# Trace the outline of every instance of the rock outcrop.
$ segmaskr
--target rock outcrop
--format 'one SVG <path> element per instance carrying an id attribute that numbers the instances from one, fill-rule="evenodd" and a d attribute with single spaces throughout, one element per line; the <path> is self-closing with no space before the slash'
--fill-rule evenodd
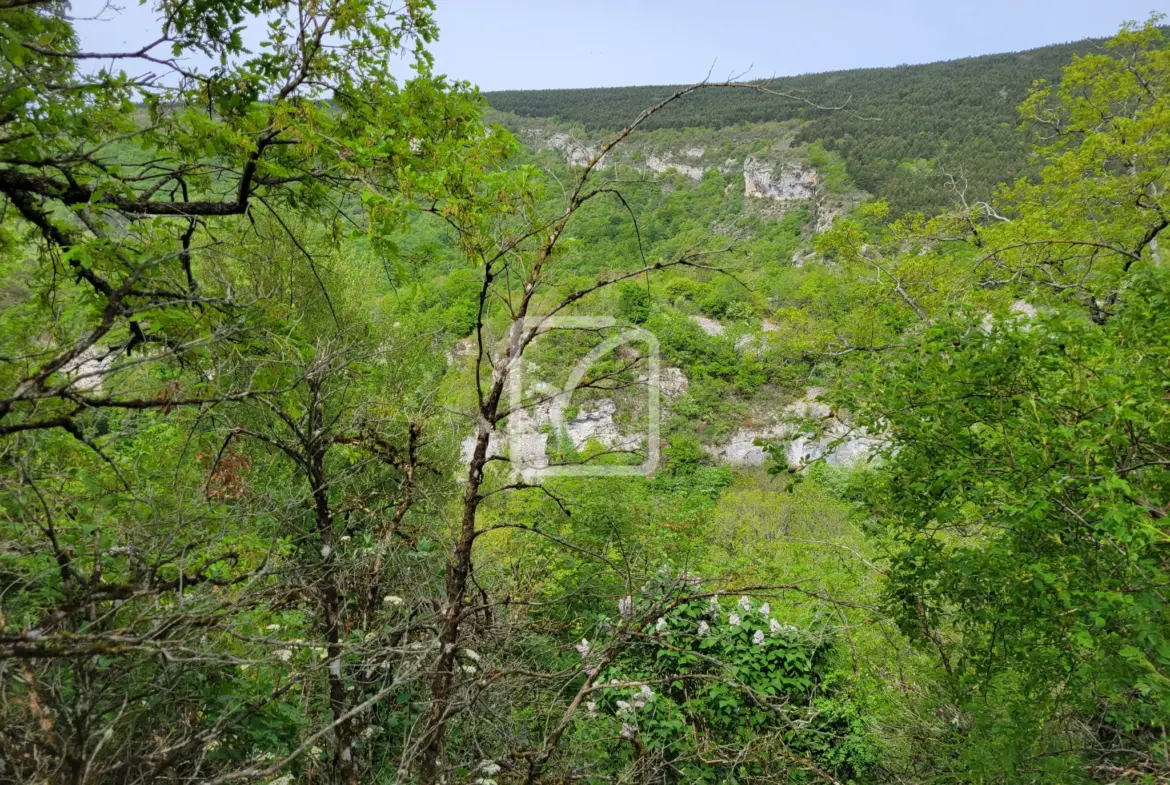
<path id="1" fill-rule="evenodd" d="M 786 201 L 803 201 L 812 200 L 817 197 L 821 181 L 820 177 L 814 169 L 793 163 L 781 165 L 778 169 L 750 156 L 744 160 L 744 196 L 758 198 L 768 198 Z"/>
<path id="2" fill-rule="evenodd" d="M 803 398 L 785 407 L 776 422 L 752 428 L 741 428 L 724 444 L 708 448 L 709 454 L 721 463 L 741 467 L 763 466 L 768 457 L 762 446 L 756 445 L 755 441 L 774 442 L 788 441 L 787 458 L 789 468 L 800 470 L 813 460 L 822 458 L 831 465 L 842 467 L 853 466 L 863 461 L 880 447 L 880 441 L 860 428 L 853 427 L 834 416 L 829 407 L 817 398 L 824 391 L 820 388 L 809 388 Z M 810 421 L 816 422 L 821 426 L 817 434 L 800 433 L 801 425 Z"/>
<path id="3" fill-rule="evenodd" d="M 720 336 L 724 334 L 725 330 L 725 326 L 717 320 L 707 317 L 697 315 L 693 315 L 688 318 L 694 323 L 706 334 L 710 336 Z"/>

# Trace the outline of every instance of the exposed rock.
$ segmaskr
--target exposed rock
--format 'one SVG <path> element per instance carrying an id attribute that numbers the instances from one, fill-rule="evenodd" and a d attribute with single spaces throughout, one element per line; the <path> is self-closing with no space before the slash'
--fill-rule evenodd
<path id="1" fill-rule="evenodd" d="M 804 252 L 800 249 L 794 252 L 791 260 L 793 266 L 798 268 L 803 267 L 805 263 L 818 259 L 815 251 Z"/>
<path id="2" fill-rule="evenodd" d="M 864 429 L 854 428 L 834 417 L 829 407 L 816 399 L 824 390 L 810 387 L 803 398 L 782 409 L 779 422 L 759 427 L 739 429 L 729 441 L 722 445 L 708 448 L 708 452 L 720 462 L 735 466 L 747 467 L 763 465 L 768 460 L 764 448 L 755 444 L 757 440 L 775 442 L 789 439 L 787 457 L 789 468 L 800 469 L 813 460 L 823 457 L 831 466 L 853 466 L 876 451 L 880 441 L 865 433 Z M 826 426 L 820 435 L 798 434 L 801 421 L 819 420 Z M 841 443 L 833 446 L 840 439 Z"/>
<path id="3" fill-rule="evenodd" d="M 104 375 L 112 368 L 115 360 L 115 352 L 104 352 L 95 346 L 91 346 L 60 369 L 69 378 L 71 383 L 77 390 L 85 392 L 96 392 L 101 390 Z"/>
<path id="4" fill-rule="evenodd" d="M 580 450 L 591 440 L 609 449 L 622 450 L 636 450 L 642 441 L 638 435 L 621 434 L 613 418 L 617 410 L 615 403 L 607 398 L 583 404 L 577 416 L 565 424 L 565 430 L 576 449 Z"/>
<path id="5" fill-rule="evenodd" d="M 750 156 L 745 159 L 743 167 L 745 188 L 745 196 L 759 198 L 768 198 L 787 201 L 811 200 L 816 198 L 821 179 L 815 170 L 795 164 L 784 164 L 777 173 L 773 168 Z"/>
<path id="6" fill-rule="evenodd" d="M 694 180 L 698 181 L 702 179 L 704 170 L 701 166 L 697 166 L 679 163 L 675 162 L 652 155 L 647 157 L 645 163 L 645 168 L 656 173 L 664 173 L 672 169 L 676 170 L 682 174 Z"/>
<path id="7" fill-rule="evenodd" d="M 671 397 L 677 396 L 686 391 L 689 382 L 681 368 L 673 367 L 667 367 L 660 370 L 660 381 L 659 385 L 660 391 L 664 396 Z"/>
<path id="8" fill-rule="evenodd" d="M 762 428 L 740 428 L 729 441 L 719 447 L 706 447 L 707 451 L 720 462 L 733 466 L 748 467 L 763 465 L 768 458 L 762 447 L 755 445 L 755 440 L 774 441 L 783 436 L 790 427 L 783 425 L 775 425 Z"/>
<path id="9" fill-rule="evenodd" d="M 477 352 L 477 341 L 475 335 L 471 335 L 456 342 L 454 346 L 449 350 L 445 351 L 445 355 L 448 365 L 454 364 L 469 358 L 473 358 Z"/>
<path id="10" fill-rule="evenodd" d="M 825 198 L 819 198 L 814 202 L 813 219 L 813 233 L 820 234 L 830 229 L 835 219 L 846 212 L 843 205 L 831 205 Z"/>
<path id="11" fill-rule="evenodd" d="M 555 132 L 547 135 L 540 132 L 531 132 L 527 135 L 532 146 L 538 149 L 553 149 L 561 152 L 566 163 L 571 166 L 583 167 L 599 153 L 598 149 L 593 146 L 577 140 L 569 134 L 564 132 Z"/>
<path id="12" fill-rule="evenodd" d="M 689 317 L 705 334 L 712 336 L 721 336 L 725 331 L 724 325 L 714 319 L 697 315 L 693 315 Z"/>
<path id="13" fill-rule="evenodd" d="M 537 149 L 549 149 L 559 151 L 567 165 L 584 168 L 600 151 L 598 147 L 578 140 L 566 132 L 556 132 L 550 133 L 534 130 L 523 132 L 531 146 Z M 649 155 L 642 161 L 632 160 L 628 154 L 619 156 L 617 160 L 612 159 L 615 154 L 603 156 L 597 163 L 597 168 L 604 168 L 616 163 L 620 163 L 642 171 L 647 171 L 659 174 L 674 170 L 696 181 L 701 180 L 705 169 L 690 160 L 686 162 L 677 161 L 666 155 Z M 680 154 L 690 159 L 701 158 L 706 150 L 696 147 L 684 151 Z"/>
<path id="14" fill-rule="evenodd" d="M 513 469 L 523 475 L 549 467 L 548 451 L 551 428 L 556 427 L 553 416 L 554 401 L 551 397 L 509 416 L 511 421 L 506 433 L 492 434 L 488 451 L 490 456 L 507 455 Z M 591 440 L 605 448 L 613 450 L 638 450 L 643 436 L 636 434 L 623 434 L 614 419 L 617 409 L 616 404 L 607 398 L 584 403 L 576 417 L 563 423 L 564 433 L 572 442 L 575 449 L 582 449 Z M 461 444 L 461 455 L 464 463 L 469 462 L 475 445 L 475 436 L 464 438 Z M 536 390 L 538 394 L 548 394 L 551 390 Z"/>

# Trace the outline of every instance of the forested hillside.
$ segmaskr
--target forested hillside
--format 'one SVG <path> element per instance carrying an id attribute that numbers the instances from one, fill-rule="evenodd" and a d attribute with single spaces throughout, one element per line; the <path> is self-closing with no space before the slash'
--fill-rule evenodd
<path id="1" fill-rule="evenodd" d="M 895 212 L 948 208 L 955 202 L 945 174 L 964 177 L 971 201 L 987 199 L 997 184 L 1035 173 L 1028 146 L 1018 131 L 1020 120 L 1016 109 L 1037 80 L 1058 81 L 1062 69 L 1073 57 L 1100 50 L 1103 40 L 1093 39 L 1030 50 L 929 64 L 804 75 L 754 82 L 784 95 L 767 95 L 744 89 L 706 92 L 667 108 L 646 122 L 646 128 L 728 127 L 742 124 L 800 119 L 806 122 L 797 139 L 806 143 L 818 140 L 844 157 L 850 174 L 862 189 L 888 199 Z M 550 118 L 581 125 L 588 130 L 620 130 L 643 110 L 678 89 L 672 86 L 490 92 L 485 96 L 493 108 L 523 116 Z"/>
<path id="2" fill-rule="evenodd" d="M 817 141 L 799 118 L 723 126 L 720 111 L 769 113 L 776 97 L 729 84 L 682 87 L 622 133 L 491 110 L 475 88 L 437 75 L 428 50 L 438 34 L 430 3 L 153 0 L 156 28 L 115 52 L 80 50 L 74 18 L 55 0 L 0 3 L 0 665 L 0 782 L 60 785 L 919 785 L 1164 785 L 1170 775 L 1170 278 L 1164 241 L 1170 224 L 1170 54 L 1156 17 L 1053 69 L 1053 83 L 1007 96 L 1037 177 L 1006 183 L 984 202 L 959 189 L 951 208 L 900 216 L 879 176 L 860 189 L 842 149 Z M 883 70 L 889 96 L 928 88 Z M 924 134 L 924 155 L 946 143 L 943 128 Z M 265 30 L 264 47 L 245 47 L 243 30 Z M 813 122 L 862 123 L 840 109 Z M 408 80 L 387 63 L 411 62 Z"/>

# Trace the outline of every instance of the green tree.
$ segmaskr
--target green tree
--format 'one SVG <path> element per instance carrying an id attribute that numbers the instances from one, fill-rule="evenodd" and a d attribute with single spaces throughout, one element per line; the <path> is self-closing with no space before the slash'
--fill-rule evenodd
<path id="1" fill-rule="evenodd" d="M 619 287 L 617 312 L 618 316 L 634 324 L 644 324 L 649 317 L 651 300 L 647 287 L 636 283 L 628 283 Z"/>
<path id="2" fill-rule="evenodd" d="M 892 565 L 886 601 L 908 635 L 936 653 L 943 676 L 933 702 L 953 726 L 936 736 L 938 775 L 1029 781 L 1037 770 L 1065 779 L 1124 769 L 1156 778 L 1165 776 L 1170 660 L 1166 510 L 1170 502 L 1167 364 L 1169 279 L 1160 264 L 1156 242 L 1164 229 L 1170 59 L 1154 23 L 1128 27 L 1100 53 L 1075 59 L 1058 91 L 1041 86 L 1021 109 L 1032 126 L 1056 132 L 1038 148 L 1045 164 L 1039 183 L 1018 182 L 993 203 L 974 203 L 932 220 L 897 221 L 874 235 L 859 220 L 835 233 L 825 246 L 875 275 L 871 283 L 894 307 L 889 345 L 849 346 L 869 356 L 839 401 L 890 444 L 869 504 L 883 526 Z M 1042 309 L 1016 302 L 1023 295 Z"/>

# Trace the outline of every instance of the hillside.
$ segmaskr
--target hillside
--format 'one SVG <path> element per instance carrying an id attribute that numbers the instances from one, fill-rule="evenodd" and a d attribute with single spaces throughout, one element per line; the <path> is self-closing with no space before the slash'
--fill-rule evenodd
<path id="1" fill-rule="evenodd" d="M 1074 785 L 1170 785 L 1170 264 L 1170 53 L 1155 16 L 1062 68 L 1060 89 L 1025 96 L 1020 115 L 1061 131 L 1046 147 L 1004 123 L 1035 55 L 829 77 L 828 102 L 866 84 L 870 107 L 773 119 L 757 91 L 716 91 L 616 140 L 604 129 L 626 109 L 551 118 L 489 108 L 475 87 L 433 72 L 431 2 L 199 3 L 150 0 L 155 27 L 117 53 L 85 50 L 59 0 L 17 0 L 0 9 L 4 110 L 0 117 L 0 668 L 0 785 Z M 969 156 L 984 189 L 1031 144 L 1034 172 L 969 208 L 892 218 L 882 195 L 906 208 L 941 200 L 938 174 Z M 505 45 L 532 60 L 530 34 L 489 35 L 456 13 L 491 58 Z M 254 53 L 240 30 L 269 30 Z"/>
<path id="2" fill-rule="evenodd" d="M 669 107 L 648 121 L 646 128 L 726 127 L 749 123 L 801 120 L 806 123 L 796 138 L 800 142 L 822 140 L 825 147 L 844 156 L 850 175 L 860 188 L 888 199 L 895 213 L 932 210 L 952 204 L 944 173 L 965 174 L 971 198 L 986 199 L 997 184 L 1031 171 L 1028 147 L 1021 138 L 1016 108 L 1037 80 L 1058 81 L 1062 69 L 1073 57 L 1099 49 L 1103 40 L 1090 39 L 1015 53 L 999 54 L 921 65 L 803 75 L 755 82 L 774 90 L 801 96 L 807 101 L 762 94 L 753 90 L 715 90 L 699 93 Z M 549 118 L 582 125 L 587 130 L 620 129 L 646 107 L 675 91 L 677 85 L 615 88 L 489 92 L 485 95 L 492 108 L 522 116 Z"/>

